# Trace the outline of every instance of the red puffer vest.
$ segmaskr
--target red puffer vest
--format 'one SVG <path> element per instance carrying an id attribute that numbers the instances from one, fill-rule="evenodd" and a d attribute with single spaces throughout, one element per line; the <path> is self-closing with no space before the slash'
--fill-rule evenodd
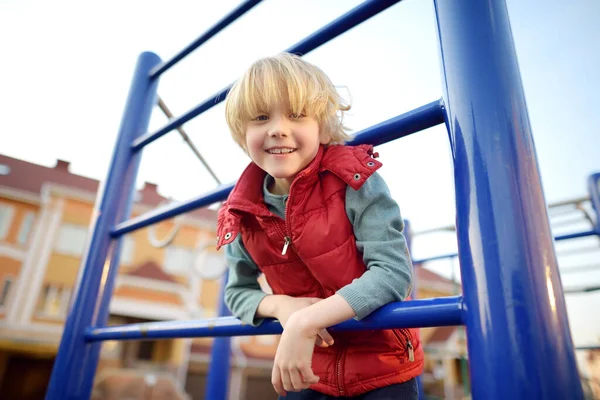
<path id="1" fill-rule="evenodd" d="M 298 297 L 329 297 L 367 271 L 361 255 L 356 246 L 353 227 L 348 218 L 345 207 L 345 195 L 348 184 L 356 191 L 382 164 L 373 158 L 372 146 L 362 145 L 357 147 L 343 146 L 321 147 L 315 159 L 293 180 L 287 202 L 285 221 L 269 211 L 265 205 L 262 191 L 265 172 L 252 163 L 244 172 L 219 213 L 218 224 L 218 247 L 231 242 L 240 231 L 247 251 L 264 274 L 274 294 L 283 294 Z M 423 351 L 416 328 L 332 333 L 336 344 L 327 348 L 315 347 L 312 367 L 321 380 L 310 389 L 332 396 L 354 396 L 388 385 L 407 381 L 421 373 L 423 366 Z"/>

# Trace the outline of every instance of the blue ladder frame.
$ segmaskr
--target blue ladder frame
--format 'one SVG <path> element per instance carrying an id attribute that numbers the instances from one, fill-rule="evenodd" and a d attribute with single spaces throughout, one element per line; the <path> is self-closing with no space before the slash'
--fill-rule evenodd
<path id="1" fill-rule="evenodd" d="M 515 399 L 579 399 L 583 398 L 540 178 L 505 1 L 468 2 L 464 0 L 434 0 L 444 82 L 443 99 L 383 122 L 358 134 L 353 143 L 381 144 L 442 123 L 447 125 L 454 160 L 457 214 L 456 221 L 464 296 L 389 304 L 362 321 L 348 321 L 332 328 L 342 330 L 377 329 L 466 324 L 473 398 L 486 400 Z M 210 400 L 225 400 L 228 364 L 219 364 L 228 348 L 225 336 L 281 333 L 281 326 L 275 321 L 269 321 L 257 328 L 245 326 L 232 316 L 200 321 L 162 322 L 106 328 L 110 301 L 118 268 L 120 243 L 122 235 L 191 210 L 224 200 L 233 186 L 222 186 L 202 196 L 129 220 L 136 176 L 143 147 L 222 101 L 229 86 L 154 133 L 146 133 L 160 75 L 200 45 L 261 1 L 246 1 L 170 61 L 163 63 L 154 53 L 142 53 L 139 57 L 107 178 L 100 192 L 91 226 L 92 234 L 83 259 L 72 309 L 68 316 L 46 396 L 49 400 L 84 399 L 90 398 L 102 340 L 216 336 L 212 363 Z M 287 50 L 296 53 L 305 54 L 391 6 L 400 0 L 369 0 L 355 8 Z"/>

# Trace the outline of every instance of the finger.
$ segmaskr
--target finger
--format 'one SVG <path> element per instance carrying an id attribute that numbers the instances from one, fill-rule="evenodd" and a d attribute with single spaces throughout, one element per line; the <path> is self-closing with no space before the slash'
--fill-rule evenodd
<path id="1" fill-rule="evenodd" d="M 314 373 L 310 365 L 303 365 L 305 366 L 300 366 L 299 370 L 302 376 L 303 382 L 309 385 L 310 385 L 318 383 L 318 382 L 320 378 L 316 375 Z"/>
<path id="2" fill-rule="evenodd" d="M 294 391 L 299 391 L 307 388 L 311 385 L 308 383 L 303 381 L 303 379 L 298 368 L 294 368 L 289 371 L 289 374 L 292 386 Z"/>
<path id="3" fill-rule="evenodd" d="M 310 298 L 310 303 L 313 304 L 320 302 L 323 299 L 319 298 Z"/>
<path id="4" fill-rule="evenodd" d="M 323 341 L 320 336 L 317 336 L 315 342 L 316 345 L 322 347 L 328 347 L 328 344 Z"/>
<path id="5" fill-rule="evenodd" d="M 333 338 L 326 329 L 322 329 L 318 334 L 318 338 L 319 336 L 326 344 L 330 346 L 334 344 L 334 340 Z"/>
<path id="6" fill-rule="evenodd" d="M 281 396 L 286 396 L 286 393 L 283 387 L 281 379 L 281 374 L 279 368 L 275 365 L 272 372 L 272 378 L 271 382 L 276 392 Z"/>
<path id="7" fill-rule="evenodd" d="M 286 368 L 282 368 L 281 370 L 280 368 L 281 377 L 281 381 L 283 385 L 284 390 L 287 391 L 295 391 L 295 390 L 292 384 L 289 372 L 290 371 Z"/>

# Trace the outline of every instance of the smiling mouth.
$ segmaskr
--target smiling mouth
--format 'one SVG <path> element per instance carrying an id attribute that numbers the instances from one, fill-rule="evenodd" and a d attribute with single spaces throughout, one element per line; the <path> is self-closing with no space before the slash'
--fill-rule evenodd
<path id="1" fill-rule="evenodd" d="M 271 148 L 266 150 L 269 154 L 288 154 L 292 153 L 296 151 L 296 149 L 292 148 Z"/>

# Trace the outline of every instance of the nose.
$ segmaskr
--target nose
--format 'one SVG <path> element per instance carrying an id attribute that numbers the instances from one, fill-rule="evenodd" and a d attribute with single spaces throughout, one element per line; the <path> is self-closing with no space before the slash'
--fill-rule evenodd
<path id="1" fill-rule="evenodd" d="M 284 137 L 288 136 L 289 132 L 289 128 L 285 118 L 281 117 L 276 117 L 271 119 L 268 129 L 268 135 L 271 137 Z"/>

